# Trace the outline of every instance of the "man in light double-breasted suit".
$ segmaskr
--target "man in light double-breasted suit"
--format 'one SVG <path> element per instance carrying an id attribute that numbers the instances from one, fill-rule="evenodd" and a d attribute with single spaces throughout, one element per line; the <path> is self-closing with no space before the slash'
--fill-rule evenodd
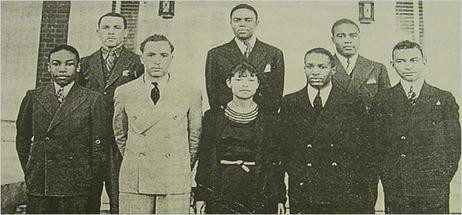
<path id="1" fill-rule="evenodd" d="M 191 170 L 196 159 L 196 153 L 200 136 L 202 112 L 200 90 L 194 90 L 185 83 L 170 75 L 169 68 L 173 55 L 174 48 L 167 38 L 161 35 L 154 35 L 149 37 L 141 44 L 142 60 L 146 73 L 139 78 L 116 89 L 114 98 L 115 102 L 115 110 L 113 122 L 114 134 L 120 151 L 123 156 L 120 174 L 120 213 L 189 213 L 191 182 Z"/>

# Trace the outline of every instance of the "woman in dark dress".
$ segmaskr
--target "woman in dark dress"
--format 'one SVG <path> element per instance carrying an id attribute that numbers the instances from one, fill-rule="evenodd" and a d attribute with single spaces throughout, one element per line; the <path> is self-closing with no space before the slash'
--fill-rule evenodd
<path id="1" fill-rule="evenodd" d="M 195 195 L 197 213 L 228 213 L 284 213 L 285 186 L 279 174 L 280 168 L 276 155 L 277 151 L 272 136 L 274 124 L 272 115 L 261 110 L 253 100 L 259 86 L 259 79 L 255 69 L 250 64 L 242 63 L 233 68 L 226 81 L 233 94 L 232 100 L 224 106 L 206 112 L 203 121 L 203 128 L 199 151 L 199 162 L 196 177 L 196 181 L 198 185 Z"/>

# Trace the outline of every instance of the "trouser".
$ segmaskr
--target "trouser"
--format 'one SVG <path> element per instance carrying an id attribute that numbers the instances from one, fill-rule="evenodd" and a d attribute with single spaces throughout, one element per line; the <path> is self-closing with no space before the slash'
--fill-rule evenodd
<path id="1" fill-rule="evenodd" d="M 120 213 L 125 214 L 189 214 L 190 202 L 190 193 L 182 194 L 168 194 L 162 195 L 146 194 L 142 194 L 120 192 Z"/>
<path id="2" fill-rule="evenodd" d="M 122 157 L 115 143 L 109 150 L 109 161 L 105 164 L 105 168 L 100 168 L 103 172 L 98 173 L 93 180 L 92 187 L 88 203 L 89 213 L 96 214 L 100 214 L 101 202 L 101 197 L 104 183 L 107 194 L 109 198 L 110 208 L 110 214 L 119 214 L 119 173 L 122 160 Z"/>
<path id="3" fill-rule="evenodd" d="M 379 177 L 377 176 L 370 176 L 364 179 L 366 182 L 364 189 L 361 192 L 361 209 L 360 207 L 361 213 L 374 214 L 375 212 L 375 205 L 377 200 L 378 194 L 378 187 Z"/>
<path id="4" fill-rule="evenodd" d="M 26 213 L 29 214 L 84 214 L 88 213 L 87 206 L 88 196 L 83 196 L 61 197 L 51 197 L 35 196 L 27 195 L 27 202 Z"/>
<path id="5" fill-rule="evenodd" d="M 449 214 L 449 195 L 448 193 L 432 196 L 415 196 L 393 195 L 388 195 L 385 192 L 385 213 L 390 214 Z"/>

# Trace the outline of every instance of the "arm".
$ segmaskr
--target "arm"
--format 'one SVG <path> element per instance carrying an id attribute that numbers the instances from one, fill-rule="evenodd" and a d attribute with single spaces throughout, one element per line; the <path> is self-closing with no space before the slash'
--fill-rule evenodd
<path id="1" fill-rule="evenodd" d="M 80 69 L 78 73 L 77 74 L 76 82 L 80 85 L 84 87 L 86 87 L 88 82 L 89 76 L 89 72 L 88 67 L 89 69 L 88 60 L 89 57 L 85 57 L 80 59 Z"/>
<path id="2" fill-rule="evenodd" d="M 188 112 L 188 126 L 189 142 L 189 146 L 191 162 L 190 165 L 191 165 L 191 169 L 193 168 L 197 159 L 197 154 L 199 146 L 199 140 L 201 135 L 202 115 L 202 99 L 201 95 L 199 91 L 195 92 L 194 93 L 192 99 L 192 103 L 190 108 Z"/>
<path id="3" fill-rule="evenodd" d="M 279 106 L 279 103 L 283 96 L 284 84 L 285 68 L 283 52 L 279 50 L 278 51 L 274 59 L 273 59 L 275 67 L 276 77 L 275 75 L 276 80 L 275 80 L 277 84 L 276 85 L 274 91 L 276 94 L 274 95 L 277 100 L 277 106 Z"/>
<path id="4" fill-rule="evenodd" d="M 114 107 L 113 126 L 113 130 L 116 143 L 120 152 L 123 157 L 125 149 L 125 148 L 128 135 L 128 118 L 126 113 L 125 110 L 124 104 L 120 95 L 120 93 L 119 89 L 116 89 L 114 97 Z"/>
<path id="5" fill-rule="evenodd" d="M 20 160 L 21 166 L 24 172 L 25 172 L 31 146 L 32 142 L 33 133 L 32 126 L 32 119 L 33 107 L 31 99 L 31 92 L 29 91 L 23 99 L 20 108 L 16 123 L 17 134 L 16 137 L 16 149 Z"/>
<path id="6" fill-rule="evenodd" d="M 144 73 L 144 65 L 141 63 L 139 55 L 138 57 L 137 55 L 135 63 L 134 68 L 135 79 L 143 75 Z"/>
<path id="7" fill-rule="evenodd" d="M 448 171 L 448 175 L 451 180 L 458 168 L 458 164 L 461 154 L 461 130 L 459 118 L 459 108 L 453 96 L 449 94 L 449 97 L 446 102 L 445 109 L 445 114 L 443 123 L 444 125 L 443 137 L 445 137 L 444 147 L 449 162 Z"/>
<path id="8" fill-rule="evenodd" d="M 110 122 L 102 96 L 98 95 L 92 105 L 90 114 L 91 132 L 91 157 L 94 174 L 100 172 L 103 167 L 104 162 L 108 159 L 109 153 L 109 145 L 112 141 L 110 139 L 111 135 L 110 126 Z"/>
<path id="9" fill-rule="evenodd" d="M 218 70 L 217 72 L 216 60 L 214 56 L 214 54 L 209 51 L 207 55 L 205 73 L 205 79 L 207 95 L 210 108 L 218 107 L 219 103 L 219 94 L 221 93 L 219 83 L 220 85 Z"/>
<path id="10" fill-rule="evenodd" d="M 194 197 L 196 201 L 207 201 L 207 199 L 212 193 L 209 192 L 212 186 L 210 181 L 214 170 L 211 164 L 215 163 L 215 148 L 213 144 L 215 131 L 215 124 L 211 114 L 210 109 L 203 118 L 202 124 L 203 128 L 199 146 L 198 155 L 198 161 L 197 172 L 195 178 L 197 185 L 196 191 Z"/>

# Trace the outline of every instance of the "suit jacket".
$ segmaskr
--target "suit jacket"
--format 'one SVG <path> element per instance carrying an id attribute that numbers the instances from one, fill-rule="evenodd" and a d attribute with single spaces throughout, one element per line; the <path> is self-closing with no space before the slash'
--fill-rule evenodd
<path id="1" fill-rule="evenodd" d="M 112 115 L 114 111 L 113 108 L 113 100 L 114 92 L 117 87 L 133 80 L 141 76 L 144 72 L 144 67 L 141 62 L 138 55 L 130 51 L 124 47 L 122 50 L 113 67 L 107 83 L 105 80 L 103 70 L 106 70 L 104 59 L 102 57 L 101 49 L 88 56 L 81 59 L 81 67 L 78 82 L 81 85 L 89 89 L 102 93 L 105 102 L 108 109 L 108 113 Z"/>
<path id="2" fill-rule="evenodd" d="M 122 154 L 123 158 L 120 174 L 120 191 L 125 192 L 151 194 L 169 194 L 190 192 L 191 184 L 191 168 L 194 164 L 201 131 L 201 123 L 202 113 L 200 92 L 181 81 L 177 80 L 172 77 L 160 93 L 161 97 L 155 107 L 150 97 L 151 89 L 146 87 L 143 76 L 134 81 L 120 87 L 115 91 L 115 112 L 113 121 L 114 133 L 118 147 Z"/>
<path id="3" fill-rule="evenodd" d="M 279 120 L 279 138 L 278 142 L 283 143 L 280 148 L 281 154 L 280 159 L 289 176 L 289 196 L 291 211 L 304 213 L 304 208 L 307 203 L 318 204 L 325 202 L 334 203 L 349 203 L 353 214 L 360 198 L 359 191 L 363 186 L 362 174 L 366 174 L 368 170 L 365 165 L 370 157 L 365 155 L 369 149 L 364 140 L 364 125 L 362 124 L 366 111 L 364 106 L 360 100 L 343 91 L 341 87 L 334 83 L 332 89 L 323 109 L 320 114 L 316 114 L 308 99 L 307 87 L 284 97 L 281 106 Z"/>
<path id="4" fill-rule="evenodd" d="M 390 83 L 388 75 L 386 68 L 383 64 L 370 60 L 359 55 L 353 69 L 352 74 L 352 78 L 347 74 L 345 69 L 341 63 L 336 55 L 335 56 L 336 73 L 333 76 L 333 80 L 344 90 L 348 92 L 361 98 L 367 109 L 369 109 L 371 104 L 372 98 L 376 95 L 378 91 L 385 89 L 390 88 Z"/>
<path id="5" fill-rule="evenodd" d="M 85 195 L 90 191 L 90 181 L 106 158 L 108 139 L 110 132 L 108 128 L 109 121 L 101 95 L 76 84 L 70 90 L 64 102 L 59 106 L 53 84 L 28 91 L 21 104 L 16 126 L 17 127 L 16 146 L 22 168 L 24 172 L 28 194 L 38 196 L 56 196 L 54 197 Z"/>
<path id="6" fill-rule="evenodd" d="M 458 107 L 451 93 L 439 89 L 428 84 L 424 83 L 415 105 L 411 105 L 401 84 L 399 83 L 393 87 L 378 94 L 371 109 L 377 125 L 375 139 L 376 145 L 380 147 L 376 155 L 381 155 L 379 161 L 381 177 L 384 188 L 385 196 L 399 195 L 416 196 L 435 196 L 448 194 L 450 182 L 457 169 L 461 151 L 461 135 L 458 111 Z"/>
<path id="7" fill-rule="evenodd" d="M 285 187 L 283 179 L 284 177 L 278 174 L 280 170 L 280 164 L 275 156 L 277 152 L 273 138 L 273 133 L 275 129 L 275 118 L 272 114 L 260 112 L 256 120 L 256 126 L 257 130 L 255 142 L 256 144 L 255 166 L 251 171 L 255 171 L 257 188 L 260 192 L 255 194 L 257 207 L 262 209 L 277 205 L 277 202 L 285 203 Z M 216 191 L 227 181 L 223 181 L 219 164 L 220 158 L 216 156 L 219 149 L 217 145 L 223 131 L 228 121 L 225 117 L 224 108 L 208 110 L 205 114 L 203 121 L 203 132 L 201 136 L 201 143 L 199 149 L 199 162 L 196 177 L 196 181 L 198 185 L 195 199 L 209 202 L 220 199 L 220 193 Z"/>
<path id="8" fill-rule="evenodd" d="M 279 108 L 279 102 L 283 95 L 284 75 L 284 61 L 282 51 L 277 48 L 262 42 L 257 39 L 253 48 L 248 58 L 243 55 L 237 45 L 234 39 L 230 42 L 214 48 L 209 51 L 207 56 L 205 76 L 206 78 L 206 86 L 209 103 L 211 108 L 216 108 L 226 104 L 232 99 L 232 92 L 226 85 L 226 79 L 233 68 L 240 63 L 247 62 L 253 65 L 257 70 L 260 75 L 260 86 L 255 97 L 255 101 L 264 109 L 268 109 L 274 112 Z"/>

